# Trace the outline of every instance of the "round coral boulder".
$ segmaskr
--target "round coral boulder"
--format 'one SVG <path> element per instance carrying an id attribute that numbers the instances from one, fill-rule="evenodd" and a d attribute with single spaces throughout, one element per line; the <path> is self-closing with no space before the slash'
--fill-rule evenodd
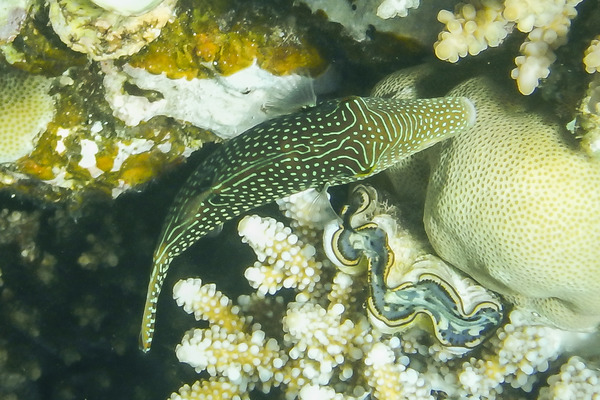
<path id="1" fill-rule="evenodd" d="M 521 104 L 515 96 L 505 95 L 503 89 L 486 78 L 474 78 L 460 85 L 450 92 L 448 96 L 466 96 L 474 102 L 478 112 L 477 124 L 464 134 L 442 144 L 439 154 L 433 157 L 432 172 L 427 192 L 424 220 L 429 239 L 439 255 L 489 288 L 500 293 L 516 304 L 531 310 L 547 322 L 564 329 L 579 330 L 594 329 L 600 322 L 600 188 L 600 163 L 581 152 L 553 117 L 530 109 L 531 105 Z"/>

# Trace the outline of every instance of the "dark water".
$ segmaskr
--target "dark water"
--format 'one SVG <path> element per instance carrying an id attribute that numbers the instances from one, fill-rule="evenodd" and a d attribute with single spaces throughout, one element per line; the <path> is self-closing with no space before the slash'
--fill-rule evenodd
<path id="1" fill-rule="evenodd" d="M 219 288 L 232 298 L 250 290 L 242 271 L 253 262 L 252 252 L 240 242 L 235 229 L 237 220 L 227 223 L 219 237 L 205 239 L 174 261 L 159 304 L 157 329 L 152 351 L 146 355 L 138 350 L 138 331 L 151 263 L 151 256 L 166 210 L 178 188 L 196 164 L 211 150 L 207 147 L 168 175 L 160 177 L 137 193 L 128 193 L 115 200 L 92 196 L 75 209 L 67 203 L 49 204 L 4 189 L 0 197 L 0 268 L 2 272 L 0 292 L 0 400 L 151 399 L 164 399 L 185 383 L 191 384 L 200 377 L 189 366 L 179 363 L 173 350 L 187 329 L 202 325 L 178 308 L 170 297 L 172 285 L 180 278 L 199 276 L 206 282 L 216 282 Z M 357 44 L 345 37 L 337 24 L 329 24 L 301 7 L 292 9 L 289 1 L 273 1 L 273 7 L 285 7 L 310 34 L 310 40 L 336 69 L 338 85 L 329 97 L 353 94 L 365 95 L 377 80 L 396 69 L 432 59 L 431 48 L 414 48 L 410 50 L 389 36 L 371 32 L 367 42 Z M 507 77 L 512 66 L 511 61 L 523 36 L 507 42 L 502 50 L 489 50 L 487 54 L 448 68 L 464 68 L 467 75 L 479 69 L 491 68 Z M 571 79 L 560 62 L 550 80 Z M 278 215 L 275 207 L 269 205 L 260 211 L 265 215 Z M 253 398 L 260 399 L 266 396 L 253 393 Z M 275 390 L 271 398 L 280 397 Z"/>

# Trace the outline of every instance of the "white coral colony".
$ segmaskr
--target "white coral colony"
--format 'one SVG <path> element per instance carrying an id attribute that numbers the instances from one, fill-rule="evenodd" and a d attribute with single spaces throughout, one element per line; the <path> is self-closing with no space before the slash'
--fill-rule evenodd
<path id="1" fill-rule="evenodd" d="M 436 398 L 503 399 L 532 398 L 532 390 L 542 385 L 543 373 L 553 367 L 567 343 L 584 342 L 588 348 L 598 348 L 586 335 L 568 333 L 548 326 L 532 326 L 527 314 L 518 309 L 511 310 L 501 327 L 490 335 L 477 350 L 451 348 L 431 339 L 436 327 L 418 323 L 430 321 L 429 315 L 406 324 L 405 329 L 392 335 L 382 334 L 371 310 L 362 307 L 369 284 L 365 275 L 350 275 L 334 267 L 319 248 L 332 238 L 321 227 L 340 227 L 324 195 L 310 189 L 277 202 L 289 220 L 290 228 L 280 221 L 255 215 L 245 217 L 238 226 L 240 234 L 256 253 L 257 261 L 246 270 L 250 283 L 257 291 L 234 300 L 217 290 L 215 285 L 191 278 L 175 284 L 174 296 L 187 313 L 193 313 L 196 319 L 208 321 L 209 326 L 188 331 L 177 348 L 178 360 L 209 376 L 182 387 L 170 396 L 170 400 L 225 399 L 250 400 L 249 391 L 272 393 L 274 387 L 281 393 L 277 398 L 308 400 L 319 399 L 337 400 L 394 399 L 432 400 Z M 387 233 L 394 260 L 380 286 L 394 298 L 394 291 L 402 281 L 415 282 L 426 270 L 442 277 L 464 301 L 459 306 L 468 313 L 482 303 L 493 304 L 497 299 L 488 291 L 466 279 L 429 252 L 430 248 L 423 239 L 411 234 L 398 217 L 401 210 L 360 194 L 373 195 L 372 189 L 364 188 L 349 200 L 362 206 L 347 212 L 346 226 L 376 225 Z M 593 363 L 574 357 L 541 389 L 539 400 L 592 398 L 600 389 Z M 339 243 L 351 245 L 341 249 L 343 257 L 353 257 L 351 251 L 365 245 L 364 237 L 344 228 Z M 452 329 L 442 325 L 437 328 L 441 331 Z M 349 243 L 352 235 L 359 240 Z M 467 333 L 477 338 L 477 331 Z"/>
<path id="2" fill-rule="evenodd" d="M 143 14 L 153 9 L 160 4 L 164 0 L 90 0 L 96 5 L 108 11 L 114 12 L 114 13 L 126 16 L 135 16 Z"/>

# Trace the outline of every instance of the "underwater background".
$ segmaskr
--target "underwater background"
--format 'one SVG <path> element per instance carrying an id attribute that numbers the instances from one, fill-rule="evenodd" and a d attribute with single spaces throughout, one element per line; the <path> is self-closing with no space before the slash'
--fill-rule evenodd
<path id="1" fill-rule="evenodd" d="M 224 224 L 221 232 L 205 237 L 174 260 L 160 300 L 152 350 L 146 354 L 139 350 L 138 337 L 154 249 L 171 203 L 188 176 L 220 144 L 264 120 L 303 109 L 313 90 L 318 101 L 349 96 L 368 96 L 377 82 L 397 70 L 429 62 L 448 74 L 447 88 L 481 72 L 493 75 L 520 98 L 528 95 L 541 113 L 553 115 L 564 127 L 578 116 L 578 136 L 585 136 L 593 154 L 597 132 L 598 114 L 581 112 L 581 100 L 590 96 L 597 103 L 600 96 L 588 86 L 598 82 L 600 52 L 591 41 L 600 34 L 600 11 L 598 1 L 560 2 L 537 0 L 538 5 L 565 10 L 566 31 L 557 28 L 557 41 L 548 41 L 543 54 L 523 49 L 523 42 L 536 43 L 518 23 L 525 24 L 526 15 L 504 20 L 504 27 L 480 14 L 468 26 L 469 14 L 483 9 L 488 17 L 506 2 L 472 0 L 469 10 L 451 0 L 417 1 L 167 0 L 131 15 L 83 0 L 9 0 L 0 10 L 0 193 L 0 399 L 166 399 L 184 385 L 210 377 L 179 361 L 174 351 L 186 329 L 209 327 L 207 322 L 196 322 L 172 300 L 171 288 L 177 281 L 193 276 L 212 283 L 231 300 L 255 292 L 243 274 L 257 257 L 236 231 L 243 214 Z M 548 377 L 557 373 L 566 359 L 566 352 L 540 371 L 528 391 L 500 389 L 489 398 L 537 398 Z M 464 23 L 463 32 L 480 23 L 479 45 L 444 42 L 443 33 L 456 33 L 456 23 Z M 348 185 L 329 189 L 334 210 L 339 213 L 349 194 Z M 258 388 L 250 391 L 250 399 L 281 399 L 293 396 L 276 387 L 266 394 Z M 410 202 L 402 212 L 416 226 L 422 218 L 423 205 Z M 250 212 L 289 222 L 274 203 Z M 325 398 L 369 398 L 369 393 L 338 393 Z M 379 175 L 368 182 L 391 192 L 389 181 Z M 533 68 L 514 60 L 520 55 L 541 59 Z M 599 383 L 590 377 L 588 391 L 598 397 Z M 283 289 L 280 294 L 288 302 L 294 298 L 293 289 Z M 440 391 L 430 391 L 430 398 L 455 398 Z M 598 375 L 594 357 L 588 370 Z M 370 398 L 390 398 L 381 390 Z M 453 26 L 448 13 L 458 16 Z"/>

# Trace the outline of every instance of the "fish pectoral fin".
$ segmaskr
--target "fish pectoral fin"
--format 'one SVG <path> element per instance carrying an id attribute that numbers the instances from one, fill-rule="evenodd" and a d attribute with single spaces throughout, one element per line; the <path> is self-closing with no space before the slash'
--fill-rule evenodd
<path id="1" fill-rule="evenodd" d="M 218 236 L 223 230 L 224 225 L 225 224 L 221 223 L 207 233 L 206 236 L 206 237 L 213 238 Z"/>
<path id="2" fill-rule="evenodd" d="M 354 175 L 355 178 L 358 179 L 363 179 L 368 177 L 374 174 L 376 170 L 375 164 L 367 169 L 360 172 Z"/>

